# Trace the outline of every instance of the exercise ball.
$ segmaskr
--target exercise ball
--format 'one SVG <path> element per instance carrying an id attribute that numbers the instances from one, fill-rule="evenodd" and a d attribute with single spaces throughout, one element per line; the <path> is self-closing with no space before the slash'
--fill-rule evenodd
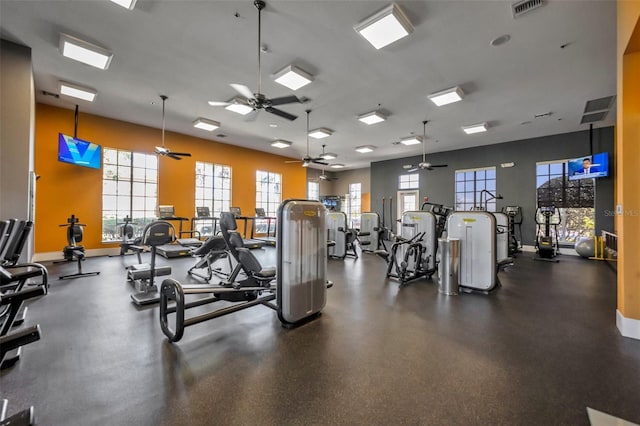
<path id="1" fill-rule="evenodd" d="M 574 247 L 577 253 L 581 256 L 587 258 L 595 256 L 594 238 L 590 237 L 586 237 L 580 239 L 576 242 Z"/>

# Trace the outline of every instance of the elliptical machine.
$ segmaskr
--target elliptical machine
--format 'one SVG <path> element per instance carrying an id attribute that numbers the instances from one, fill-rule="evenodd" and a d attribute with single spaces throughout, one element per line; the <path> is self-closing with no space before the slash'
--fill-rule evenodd
<path id="1" fill-rule="evenodd" d="M 63 252 L 64 261 L 55 262 L 56 263 L 69 262 L 77 260 L 78 272 L 73 274 L 64 275 L 59 277 L 60 280 L 74 278 L 84 276 L 99 275 L 101 272 L 82 272 L 82 261 L 85 260 L 85 250 L 84 246 L 77 244 L 82 241 L 83 235 L 83 226 L 87 226 L 84 224 L 80 224 L 78 219 L 73 214 L 67 219 L 67 223 L 59 225 L 60 227 L 67 226 L 67 246 L 64 247 Z"/>
<path id="2" fill-rule="evenodd" d="M 506 214 L 508 218 L 509 240 L 509 256 L 513 256 L 521 251 L 520 248 L 519 240 L 517 239 L 515 230 L 517 224 L 520 236 L 520 241 L 522 241 L 522 230 L 521 226 L 523 221 L 522 208 L 519 206 L 506 206 L 502 208 L 502 212 Z"/>
<path id="3" fill-rule="evenodd" d="M 536 256 L 534 256 L 534 260 L 558 262 L 555 258 L 559 253 L 558 251 L 559 247 L 557 227 L 561 222 L 561 217 L 559 211 L 553 206 L 546 206 L 538 207 L 536 211 L 535 220 L 537 225 L 536 252 Z M 553 226 L 553 235 L 550 233 Z"/>

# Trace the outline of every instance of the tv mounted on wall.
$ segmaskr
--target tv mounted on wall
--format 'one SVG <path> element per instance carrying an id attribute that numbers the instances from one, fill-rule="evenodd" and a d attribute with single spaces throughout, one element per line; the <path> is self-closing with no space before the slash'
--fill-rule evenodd
<path id="1" fill-rule="evenodd" d="M 101 146 L 93 143 L 59 133 L 58 150 L 58 161 L 96 169 L 101 169 Z"/>
<path id="2" fill-rule="evenodd" d="M 580 179 L 605 177 L 609 175 L 608 160 L 608 153 L 604 152 L 590 156 L 586 156 L 574 159 L 568 161 L 568 176 L 569 180 L 575 180 Z"/>

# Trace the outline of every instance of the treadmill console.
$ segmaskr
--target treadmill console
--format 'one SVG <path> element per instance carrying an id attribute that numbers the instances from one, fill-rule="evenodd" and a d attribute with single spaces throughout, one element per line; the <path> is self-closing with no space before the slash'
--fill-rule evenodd
<path id="1" fill-rule="evenodd" d="M 158 218 L 174 217 L 175 215 L 174 206 L 172 205 L 159 205 L 158 208 Z"/>
<path id="2" fill-rule="evenodd" d="M 209 217 L 210 217 L 210 214 L 209 207 L 204 206 L 202 207 L 196 207 L 196 214 L 198 218 Z"/>

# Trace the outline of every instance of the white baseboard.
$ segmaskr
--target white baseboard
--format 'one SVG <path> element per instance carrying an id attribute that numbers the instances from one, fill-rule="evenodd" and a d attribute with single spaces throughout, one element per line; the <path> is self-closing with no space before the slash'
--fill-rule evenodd
<path id="1" fill-rule="evenodd" d="M 62 251 L 58 251 L 54 252 L 35 253 L 33 257 L 33 262 L 38 262 L 59 260 L 63 260 L 63 255 Z M 119 247 L 115 247 L 113 248 L 89 249 L 85 250 L 86 257 L 93 257 L 111 255 L 117 255 L 120 251 Z"/>
<path id="2" fill-rule="evenodd" d="M 625 337 L 636 339 L 640 340 L 640 319 L 627 318 L 623 316 L 619 310 L 616 310 L 616 324 L 621 334 Z"/>

